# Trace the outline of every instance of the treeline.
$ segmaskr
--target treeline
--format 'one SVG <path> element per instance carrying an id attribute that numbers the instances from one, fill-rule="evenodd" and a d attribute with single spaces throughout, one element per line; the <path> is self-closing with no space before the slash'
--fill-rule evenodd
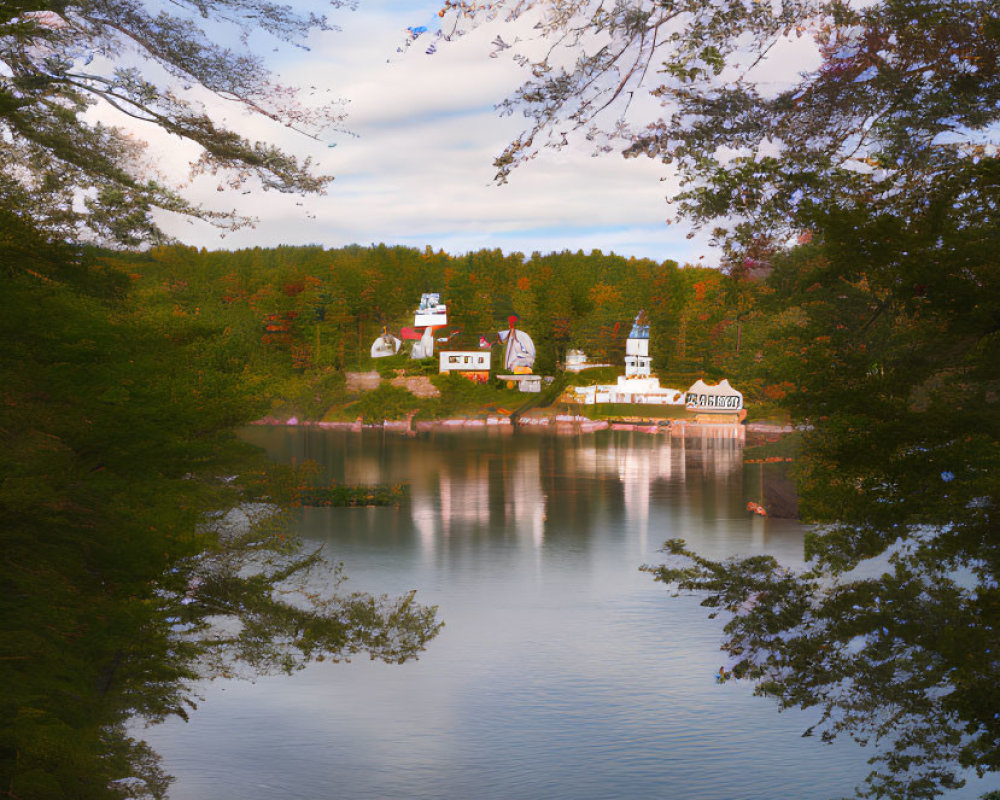
<path id="1" fill-rule="evenodd" d="M 455 257 L 438 250 L 380 246 L 325 249 L 317 246 L 211 252 L 182 246 L 160 247 L 141 254 L 101 254 L 102 263 L 130 275 L 140 308 L 150 316 L 196 318 L 227 331 L 213 353 L 222 374 L 241 366 L 248 381 L 267 380 L 272 390 L 280 383 L 307 413 L 321 413 L 314 398 L 336 396 L 343 371 L 372 368 L 369 347 L 384 327 L 398 334 L 401 327 L 413 325 L 413 313 L 423 292 L 438 292 L 449 308 L 448 331 L 461 330 L 468 342 L 507 326 L 507 318 L 514 313 L 536 343 L 538 372 L 553 374 L 569 348 L 583 349 L 592 360 L 621 364 L 634 315 L 644 309 L 651 325 L 654 369 L 661 374 L 717 378 L 735 375 L 746 340 L 744 324 L 759 288 L 742 272 L 735 276 L 712 269 L 600 253 L 508 254 L 489 249 Z"/>

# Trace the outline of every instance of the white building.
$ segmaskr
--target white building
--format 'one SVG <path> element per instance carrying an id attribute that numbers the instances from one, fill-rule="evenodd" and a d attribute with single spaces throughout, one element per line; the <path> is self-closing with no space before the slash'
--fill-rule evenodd
<path id="1" fill-rule="evenodd" d="M 371 347 L 370 353 L 372 358 L 379 358 L 392 356 L 398 353 L 402 343 L 401 340 L 391 334 L 384 328 L 381 336 L 375 340 Z"/>
<path id="2" fill-rule="evenodd" d="M 498 332 L 498 339 L 504 346 L 503 364 L 505 369 L 512 371 L 523 371 L 530 372 L 536 357 L 534 344 L 530 336 L 525 332 L 515 327 L 517 318 L 515 314 L 509 318 L 509 330 Z"/>
<path id="3" fill-rule="evenodd" d="M 508 388 L 513 389 L 516 385 L 520 392 L 536 393 L 540 392 L 542 387 L 542 376 L 540 375 L 525 373 L 496 375 L 498 380 L 505 383 Z"/>
<path id="4" fill-rule="evenodd" d="M 434 345 L 433 328 L 427 326 L 419 340 L 413 343 L 411 350 L 411 358 L 416 359 L 432 358 L 434 354 Z"/>
<path id="5" fill-rule="evenodd" d="M 685 398 L 687 409 L 701 413 L 730 413 L 740 411 L 743 407 L 743 395 L 729 384 L 728 380 L 724 379 L 714 386 L 710 385 L 700 379 L 688 389 Z"/>
<path id="6" fill-rule="evenodd" d="M 686 397 L 682 391 L 660 386 L 659 379 L 651 375 L 651 357 L 649 353 L 649 326 L 643 311 L 636 318 L 629 337 L 626 342 L 625 376 L 618 376 L 616 385 L 600 385 L 576 388 L 575 392 L 579 402 L 586 404 L 615 403 L 663 405 L 683 405 Z"/>
<path id="7" fill-rule="evenodd" d="M 577 373 L 585 369 L 612 366 L 611 364 L 607 363 L 590 362 L 585 352 L 577 349 L 569 349 L 566 353 L 563 371 Z"/>
<path id="8" fill-rule="evenodd" d="M 488 380 L 491 366 L 491 350 L 442 350 L 439 354 L 439 374 L 457 372 L 477 382 L 484 382 Z"/>
<path id="9" fill-rule="evenodd" d="M 421 297 L 420 304 L 414 315 L 414 327 L 439 327 L 447 324 L 447 306 L 441 303 L 439 293 L 423 293 Z"/>
<path id="10" fill-rule="evenodd" d="M 644 312 L 640 312 L 635 319 L 630 335 L 626 342 L 625 371 L 625 378 L 651 378 L 651 364 L 652 360 L 649 354 L 649 326 L 646 320 Z"/>
<path id="11" fill-rule="evenodd" d="M 566 353 L 564 370 L 570 372 L 578 372 L 588 367 L 587 358 L 586 354 L 581 350 L 570 349 Z"/>

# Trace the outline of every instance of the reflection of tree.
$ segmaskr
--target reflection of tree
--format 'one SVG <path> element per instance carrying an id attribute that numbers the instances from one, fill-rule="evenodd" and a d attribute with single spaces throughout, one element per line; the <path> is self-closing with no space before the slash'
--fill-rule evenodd
<path id="1" fill-rule="evenodd" d="M 247 524 L 224 524 L 235 516 L 245 518 L 245 509 L 236 509 L 223 519 L 219 536 L 222 546 L 181 563 L 164 583 L 159 597 L 173 626 L 172 641 L 197 674 L 210 677 L 235 675 L 241 667 L 249 668 L 251 676 L 297 670 L 311 660 L 341 660 L 365 651 L 371 658 L 400 663 L 417 655 L 440 626 L 434 619 L 436 609 L 416 605 L 413 592 L 396 599 L 357 592 L 344 595 L 338 591 L 343 579 L 341 567 L 332 568 L 317 552 L 301 555 L 294 543 L 284 547 L 281 529 L 250 519 Z"/>
<path id="2" fill-rule="evenodd" d="M 708 593 L 703 605 L 729 611 L 724 647 L 733 658 L 732 675 L 756 680 L 759 692 L 776 696 L 782 707 L 819 707 L 823 714 L 816 727 L 826 742 L 845 731 L 861 743 L 881 742 L 887 745 L 870 761 L 878 767 L 867 777 L 874 797 L 933 798 L 943 790 L 963 785 L 955 766 L 971 766 L 990 758 L 996 746 L 990 718 L 997 708 L 997 662 L 985 645 L 996 640 L 991 621 L 997 617 L 984 611 L 975 593 L 961 586 L 945 568 L 916 570 L 911 559 L 901 554 L 892 569 L 879 577 L 831 583 L 820 569 L 796 576 L 767 555 L 715 564 L 686 549 L 682 540 L 672 540 L 665 546 L 670 555 L 666 564 L 647 568 L 661 581 Z"/>
<path id="3" fill-rule="evenodd" d="M 159 583 L 154 605 L 155 613 L 126 652 L 119 653 L 107 679 L 120 685 L 119 718 L 138 717 L 155 724 L 174 714 L 186 719 L 196 705 L 196 680 L 242 677 L 247 679 L 299 670 L 314 661 L 341 662 L 360 652 L 391 664 L 415 658 L 440 628 L 435 607 L 417 605 L 413 591 L 398 597 L 339 591 L 344 578 L 341 565 L 331 566 L 317 552 L 302 554 L 296 541 L 286 538 L 275 507 L 243 506 L 218 519 L 212 526 L 221 545 L 176 564 Z M 159 767 L 159 758 L 145 743 L 126 737 L 123 721 L 104 726 L 103 741 L 119 761 L 117 769 L 128 776 L 126 797 L 162 797 L 171 779 Z"/>

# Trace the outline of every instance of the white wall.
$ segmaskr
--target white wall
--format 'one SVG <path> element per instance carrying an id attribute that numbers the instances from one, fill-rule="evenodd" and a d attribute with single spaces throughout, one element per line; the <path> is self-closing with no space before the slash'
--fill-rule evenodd
<path id="1" fill-rule="evenodd" d="M 439 356 L 439 373 L 444 373 L 452 371 L 488 371 L 490 367 L 490 351 L 440 351 Z"/>

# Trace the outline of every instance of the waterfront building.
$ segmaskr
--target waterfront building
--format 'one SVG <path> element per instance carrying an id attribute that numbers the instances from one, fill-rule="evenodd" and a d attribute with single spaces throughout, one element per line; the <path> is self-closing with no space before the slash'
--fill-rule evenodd
<path id="1" fill-rule="evenodd" d="M 442 350 L 439 354 L 439 374 L 457 373 L 466 378 L 478 383 L 486 383 L 489 379 L 491 364 L 491 351 L 480 349 L 458 349 L 454 350 Z"/>

